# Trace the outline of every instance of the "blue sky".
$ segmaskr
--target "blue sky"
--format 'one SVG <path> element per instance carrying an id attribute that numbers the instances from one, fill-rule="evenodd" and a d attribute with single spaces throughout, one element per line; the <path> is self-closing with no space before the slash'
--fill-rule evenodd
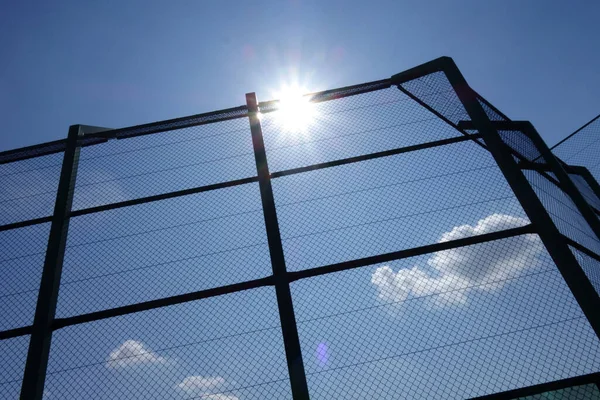
<path id="1" fill-rule="evenodd" d="M 441 55 L 452 55 L 474 87 L 513 118 L 531 118 L 551 144 L 595 113 L 598 106 L 591 97 L 599 83 L 593 61 L 585 62 L 593 39 L 592 10 L 574 6 L 563 9 L 548 3 L 464 3 L 464 7 L 390 3 L 375 5 L 293 2 L 214 8 L 196 1 L 164 9 L 156 3 L 48 6 L 23 3 L 5 13 L 4 57 L 1 102 L 7 135 L 2 135 L 2 147 L 9 148 L 64 137 L 67 126 L 73 122 L 118 127 L 243 104 L 245 91 L 257 91 L 260 99 L 270 98 L 282 83 L 297 80 L 312 91 L 378 79 Z M 537 237 L 525 236 L 297 281 L 291 285 L 306 371 L 312 399 L 417 398 L 465 398 L 595 371 L 600 367 L 600 344 Z M 272 180 L 287 266 L 294 271 L 528 224 L 525 215 L 489 154 L 472 142 L 465 142 Z M 45 399 L 88 398 L 241 400 L 289 398 L 289 386 L 273 287 L 268 287 L 57 330 L 54 334 Z M 63 317 L 269 276 L 271 269 L 257 183 L 72 218 L 56 316 Z M 247 119 L 238 119 L 188 129 L 118 141 L 82 149 L 74 205 L 78 209 L 256 175 Z M 315 105 L 315 121 L 303 130 L 290 133 L 274 113 L 263 115 L 262 123 L 271 172 L 460 135 L 394 88 Z M 0 283 L 1 330 L 30 324 L 49 225 L 0 232 L 0 268 L 10 271 Z M 53 155 L 0 167 L 0 224 L 49 215 L 62 158 Z M 16 399 L 27 341 L 22 338 L 0 342 L 0 399 Z M 574 233 L 590 247 L 598 242 L 573 231 L 578 216 L 565 208 L 557 214 L 570 215 L 561 229 Z"/>
<path id="2" fill-rule="evenodd" d="M 264 101 L 294 74 L 312 91 L 383 78 L 441 55 L 452 56 L 473 86 L 513 119 L 531 119 L 551 145 L 600 112 L 600 78 L 597 72 L 600 61 L 596 50 L 600 29 L 596 19 L 600 5 L 592 0 L 570 3 L 554 1 L 496 1 L 424 2 L 416 1 L 362 2 L 293 0 L 259 3 L 239 2 L 227 5 L 217 2 L 193 1 L 169 3 L 154 1 L 61 2 L 57 3 L 24 1 L 7 3 L 0 16 L 0 116 L 3 120 L 0 151 L 65 137 L 69 125 L 76 123 L 110 127 L 120 127 L 192 114 L 243 104 L 245 92 L 256 91 Z"/>

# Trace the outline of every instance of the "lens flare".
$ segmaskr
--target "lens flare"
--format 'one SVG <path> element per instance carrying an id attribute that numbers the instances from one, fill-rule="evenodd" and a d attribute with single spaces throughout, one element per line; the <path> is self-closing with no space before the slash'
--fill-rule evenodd
<path id="1" fill-rule="evenodd" d="M 320 366 L 323 366 L 327 364 L 329 357 L 329 352 L 328 347 L 326 343 L 320 342 L 322 343 L 319 343 L 316 350 L 316 354 L 317 360 Z"/>

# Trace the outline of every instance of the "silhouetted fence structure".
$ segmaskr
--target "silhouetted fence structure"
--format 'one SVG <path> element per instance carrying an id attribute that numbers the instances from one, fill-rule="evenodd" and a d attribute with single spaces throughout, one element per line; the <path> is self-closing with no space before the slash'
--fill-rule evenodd
<path id="1" fill-rule="evenodd" d="M 72 125 L 67 139 L 1 153 L 1 266 L 0 398 L 175 399 L 239 400 L 243 399 L 458 398 L 513 399 L 527 396 L 588 399 L 599 398 L 600 344 L 600 198 L 597 183 L 584 168 L 571 166 L 570 158 L 556 159 L 530 123 L 510 120 L 469 87 L 451 58 L 443 57 L 383 80 L 308 95 L 291 128 L 279 101 L 258 102 L 254 94 L 246 95 L 246 106 L 122 129 Z"/>

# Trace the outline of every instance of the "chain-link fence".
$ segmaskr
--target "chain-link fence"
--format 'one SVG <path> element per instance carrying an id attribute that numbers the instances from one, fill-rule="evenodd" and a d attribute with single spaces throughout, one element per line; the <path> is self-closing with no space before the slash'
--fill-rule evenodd
<path id="1" fill-rule="evenodd" d="M 600 218 L 600 186 L 597 181 L 600 177 L 600 160 L 597 155 L 600 150 L 600 114 L 552 147 L 552 152 L 563 161 L 572 181 L 592 209 L 596 218 Z M 600 268 L 597 264 L 600 260 L 586 253 L 584 249 L 574 250 L 582 267 L 598 293 L 600 293 Z M 599 253 L 599 249 L 588 240 L 587 248 Z M 590 233 L 588 229 L 586 236 Z"/>
<path id="2" fill-rule="evenodd" d="M 600 150 L 600 114 L 580 128 L 552 147 L 552 151 L 565 162 L 569 164 L 586 167 L 589 170 L 596 180 L 600 180 L 600 159 L 597 154 Z"/>
<path id="3" fill-rule="evenodd" d="M 432 399 L 599 398 L 600 344 L 599 288 L 600 248 L 599 193 L 589 175 L 554 158 L 531 124 L 511 121 L 469 87 L 451 59 L 441 58 L 384 80 L 308 95 L 290 105 L 283 100 L 260 102 L 250 93 L 243 107 L 117 130 L 76 125 L 70 128 L 68 139 L 0 154 L 1 256 L 0 399 L 195 399 L 218 400 L 269 399 Z"/>

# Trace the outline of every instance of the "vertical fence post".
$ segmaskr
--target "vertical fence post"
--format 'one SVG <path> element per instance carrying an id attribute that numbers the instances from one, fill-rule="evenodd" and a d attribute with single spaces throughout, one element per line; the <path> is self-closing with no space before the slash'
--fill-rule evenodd
<path id="1" fill-rule="evenodd" d="M 302 400 L 309 399 L 309 395 L 296 322 L 293 307 L 280 233 L 267 159 L 259 116 L 258 103 L 255 93 L 247 93 L 246 98 L 258 176 L 261 198 L 274 279 L 284 344 L 292 392 L 294 400 Z"/>
<path id="2" fill-rule="evenodd" d="M 566 242 L 513 157 L 508 147 L 503 141 L 460 71 L 451 58 L 444 58 L 442 69 L 464 107 L 471 120 L 474 127 L 482 136 L 490 152 L 531 222 L 536 228 L 539 236 L 596 334 L 600 339 L 600 299 L 595 290 L 570 250 Z"/>
<path id="3" fill-rule="evenodd" d="M 600 242 L 600 221 L 592 209 L 579 190 L 575 185 L 562 165 L 550 150 L 547 145 L 540 136 L 538 132 L 530 122 L 524 122 L 523 125 L 525 132 L 533 142 L 539 151 L 544 161 L 545 161 L 560 183 L 564 191 L 571 199 Z"/>
<path id="4" fill-rule="evenodd" d="M 43 399 L 44 386 L 52 336 L 52 325 L 54 320 L 57 302 L 69 224 L 69 215 L 71 210 L 80 150 L 78 139 L 83 133 L 80 125 L 73 125 L 69 129 L 56 198 L 54 212 L 51 224 L 35 314 L 25 368 L 20 400 L 39 400 Z"/>

